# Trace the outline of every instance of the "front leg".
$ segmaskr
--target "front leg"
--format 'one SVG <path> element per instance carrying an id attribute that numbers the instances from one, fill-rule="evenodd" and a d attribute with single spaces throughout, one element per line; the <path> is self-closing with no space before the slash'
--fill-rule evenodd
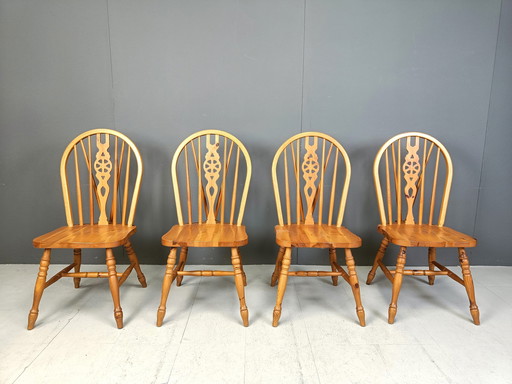
<path id="1" fill-rule="evenodd" d="M 27 329 L 29 330 L 33 329 L 38 316 L 39 308 L 39 304 L 42 297 L 43 292 L 45 288 L 47 274 L 50 262 L 51 256 L 51 249 L 45 249 L 42 258 L 41 257 L 39 271 L 37 276 L 34 290 L 33 303 L 32 307 L 29 313 L 28 320 L 28 324 Z"/>
<path id="2" fill-rule="evenodd" d="M 356 313 L 358 317 L 361 326 L 365 326 L 365 314 L 360 295 L 360 289 L 357 275 L 355 266 L 355 262 L 350 249 L 345 249 L 346 263 L 348 271 L 350 284 L 351 286 L 356 304 Z"/>
<path id="3" fill-rule="evenodd" d="M 170 251 L 167 261 L 166 269 L 162 285 L 162 291 L 160 305 L 157 311 L 157 325 L 159 328 L 162 324 L 165 316 L 166 310 L 166 303 L 171 286 L 175 276 L 175 272 L 174 268 L 176 261 L 176 254 L 177 248 L 173 247 Z"/>
<path id="4" fill-rule="evenodd" d="M 399 294 L 401 287 L 403 275 L 403 271 L 406 261 L 406 247 L 400 247 L 399 256 L 398 254 L 392 289 L 392 297 L 388 313 L 388 323 L 393 325 L 397 310 L 397 302 Z"/>
<path id="5" fill-rule="evenodd" d="M 464 248 L 459 248 L 459 260 L 462 270 L 464 285 L 466 289 L 470 303 L 470 311 L 475 325 L 480 325 L 479 315 L 479 311 L 478 307 L 476 303 L 473 280 L 472 277 L 469 264 L 469 261 Z"/>
<path id="6" fill-rule="evenodd" d="M 247 327 L 249 325 L 248 310 L 246 305 L 244 287 L 244 283 L 242 273 L 240 257 L 237 248 L 233 247 L 231 250 L 231 258 L 234 271 L 234 275 L 235 283 L 240 303 L 240 313 L 243 321 L 243 325 Z"/>
<path id="7" fill-rule="evenodd" d="M 114 305 L 114 315 L 115 319 L 118 329 L 123 328 L 123 314 L 122 309 L 120 304 L 119 285 L 119 281 L 117 275 L 115 258 L 112 249 L 108 248 L 106 251 L 106 263 L 108 271 L 108 276 L 111 293 L 113 299 Z"/>
<path id="8" fill-rule="evenodd" d="M 289 247 L 285 249 L 283 257 L 281 270 L 279 280 L 276 300 L 276 304 L 273 313 L 273 321 L 272 325 L 275 327 L 277 326 L 281 315 L 281 306 L 286 288 L 288 276 L 288 272 L 290 267 L 291 261 L 291 248 Z"/>

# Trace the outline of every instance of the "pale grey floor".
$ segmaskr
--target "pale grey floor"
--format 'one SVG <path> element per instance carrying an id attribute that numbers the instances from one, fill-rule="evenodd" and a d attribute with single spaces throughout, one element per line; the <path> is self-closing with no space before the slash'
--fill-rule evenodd
<path id="1" fill-rule="evenodd" d="M 106 279 L 87 279 L 79 290 L 72 288 L 72 279 L 63 279 L 46 290 L 41 303 L 39 319 L 34 330 L 28 332 L 25 327 L 37 270 L 37 265 L 1 265 L 0 270 L 0 383 L 339 383 L 512 383 L 512 267 L 473 267 L 477 299 L 481 312 L 482 326 L 472 325 L 465 288 L 450 279 L 438 276 L 435 287 L 428 286 L 425 278 L 405 277 L 395 325 L 388 325 L 386 319 L 391 287 L 380 271 L 371 287 L 363 284 L 369 267 L 358 267 L 363 303 L 366 310 L 367 327 L 358 326 L 351 289 L 345 282 L 333 288 L 330 278 L 290 278 L 283 305 L 280 327 L 272 328 L 271 322 L 276 290 L 268 285 L 273 266 L 247 266 L 248 285 L 246 291 L 251 323 L 247 329 L 241 325 L 237 297 L 231 277 L 185 277 L 183 287 L 172 286 L 165 323 L 160 329 L 154 326 L 164 266 L 142 266 L 150 286 L 141 289 L 134 275 L 122 287 L 121 296 L 125 319 L 125 329 L 117 330 L 113 319 L 111 298 Z M 52 266 L 51 272 L 58 271 L 60 266 Z"/>

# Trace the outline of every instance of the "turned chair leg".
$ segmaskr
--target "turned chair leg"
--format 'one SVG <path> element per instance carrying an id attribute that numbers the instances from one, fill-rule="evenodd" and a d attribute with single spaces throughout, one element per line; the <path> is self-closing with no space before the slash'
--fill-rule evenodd
<path id="1" fill-rule="evenodd" d="M 236 288 L 239 297 L 240 305 L 240 313 L 243 321 L 243 325 L 247 327 L 249 324 L 249 317 L 248 310 L 246 305 L 244 287 L 240 257 L 237 248 L 234 246 L 231 250 L 231 259 L 235 275 L 234 276 Z"/>
<path id="2" fill-rule="evenodd" d="M 179 258 L 179 262 L 177 268 L 176 266 L 176 271 L 183 271 L 187 261 L 188 253 L 188 247 L 183 247 L 180 249 Z M 176 275 L 178 274 L 174 275 L 173 279 L 176 278 L 176 283 L 177 287 L 182 285 L 183 275 Z"/>
<path id="3" fill-rule="evenodd" d="M 360 295 L 360 289 L 357 275 L 355 266 L 355 262 L 350 249 L 346 248 L 345 251 L 346 264 L 348 269 L 349 279 L 352 290 L 356 304 L 356 313 L 358 317 L 361 326 L 365 327 L 365 314 Z"/>
<path id="4" fill-rule="evenodd" d="M 76 273 L 80 272 L 81 262 L 81 249 L 75 249 L 73 250 L 74 260 L 74 265 L 75 263 L 74 272 Z M 80 284 L 81 278 L 73 278 L 75 288 L 79 288 Z"/>
<path id="5" fill-rule="evenodd" d="M 378 268 L 379 264 L 383 257 L 387 248 L 389 241 L 385 236 L 382 241 L 376 256 L 372 267 L 368 274 L 366 282 L 369 286 L 373 280 L 375 276 L 377 268 Z"/>
<path id="6" fill-rule="evenodd" d="M 133 265 L 136 271 L 138 279 L 142 287 L 147 287 L 147 283 L 144 275 L 141 270 L 138 259 L 132 246 L 130 242 L 128 241 L 124 246 L 131 264 Z"/>
<path id="7" fill-rule="evenodd" d="M 330 260 L 331 268 L 332 272 L 337 272 L 337 268 L 336 268 L 335 264 L 337 261 L 336 249 L 334 248 L 330 248 L 329 251 Z M 334 286 L 337 286 L 338 284 L 338 276 L 332 276 L 332 281 Z"/>
<path id="8" fill-rule="evenodd" d="M 112 249 L 108 248 L 106 251 L 106 263 L 108 271 L 108 276 L 110 288 L 114 304 L 114 316 L 118 329 L 123 328 L 123 314 L 122 309 L 120 304 L 119 285 L 116 268 L 116 263 L 114 255 Z"/>
<path id="9" fill-rule="evenodd" d="M 51 256 L 51 249 L 45 249 L 42 257 L 40 261 L 40 265 L 38 274 L 36 280 L 34 291 L 33 304 L 28 317 L 28 324 L 27 329 L 29 330 L 33 329 L 38 316 L 39 308 L 39 304 L 42 297 L 43 292 L 45 288 L 47 274 L 50 262 Z"/>
<path id="10" fill-rule="evenodd" d="M 466 289 L 470 303 L 470 312 L 473 319 L 475 325 L 480 325 L 479 312 L 475 297 L 474 286 L 469 264 L 469 261 L 464 248 L 459 248 L 459 260 L 462 270 L 464 285 Z"/>
<path id="11" fill-rule="evenodd" d="M 157 311 L 157 322 L 156 324 L 159 328 L 162 324 L 165 316 L 166 310 L 166 303 L 171 286 L 175 276 L 176 272 L 174 268 L 176 261 L 176 254 L 177 248 L 171 248 L 170 252 L 168 256 L 165 274 L 163 279 L 161 299 L 159 307 Z"/>
<path id="12" fill-rule="evenodd" d="M 279 275 L 281 271 L 282 265 L 283 256 L 285 251 L 284 247 L 280 247 L 278 253 L 277 257 L 274 271 L 271 278 L 271 282 L 270 284 L 272 287 L 275 286 L 277 281 L 278 281 Z"/>
<path id="13" fill-rule="evenodd" d="M 280 269 L 280 273 L 278 287 L 277 291 L 276 304 L 273 313 L 273 321 L 272 325 L 275 327 L 277 326 L 281 315 L 281 306 L 286 288 L 288 276 L 288 272 L 290 267 L 291 261 L 291 248 L 286 248 L 282 260 L 282 264 Z"/>
<path id="14" fill-rule="evenodd" d="M 388 323 L 393 325 L 397 310 L 397 302 L 402 282 L 403 275 L 403 271 L 406 261 L 406 249 L 408 248 L 401 246 L 397 260 L 396 267 L 393 282 L 391 303 L 389 307 L 388 316 Z"/>
<path id="15" fill-rule="evenodd" d="M 434 271 L 435 269 L 433 262 L 436 261 L 436 248 L 432 247 L 429 247 L 428 250 L 428 257 L 429 269 L 430 271 Z M 435 279 L 435 275 L 431 275 L 433 276 L 428 276 L 428 279 L 429 285 L 434 285 Z"/>

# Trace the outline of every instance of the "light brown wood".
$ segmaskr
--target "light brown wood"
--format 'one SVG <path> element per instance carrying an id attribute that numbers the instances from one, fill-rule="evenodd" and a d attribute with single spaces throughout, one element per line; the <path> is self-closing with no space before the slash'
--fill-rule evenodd
<path id="1" fill-rule="evenodd" d="M 183 271 L 186 264 L 187 259 L 188 255 L 188 247 L 184 246 L 180 249 L 180 250 L 178 266 L 176 268 L 177 272 Z M 176 281 L 177 281 L 176 286 L 181 286 L 182 285 L 183 275 L 178 275 Z"/>
<path id="2" fill-rule="evenodd" d="M 477 242 L 475 238 L 454 230 L 448 227 L 424 224 L 392 224 L 390 225 L 378 225 L 378 231 L 388 238 L 391 243 L 401 246 L 412 247 L 475 247 Z"/>
<path id="3" fill-rule="evenodd" d="M 459 255 L 459 261 L 461 266 L 464 283 L 469 300 L 470 304 L 470 312 L 474 322 L 474 324 L 479 325 L 480 323 L 479 314 L 479 310 L 476 302 L 473 281 L 472 276 L 470 270 L 469 261 L 464 248 L 462 247 L 458 249 Z"/>
<path id="4" fill-rule="evenodd" d="M 191 247 L 238 247 L 248 244 L 248 237 L 244 225 L 216 224 L 186 224 L 173 226 L 169 232 L 162 236 L 162 245 L 170 247 L 174 246 Z"/>
<path id="5" fill-rule="evenodd" d="M 157 311 L 157 325 L 159 328 L 162 324 L 165 316 L 166 310 L 166 304 L 169 292 L 173 281 L 175 277 L 175 271 L 174 267 L 176 262 L 176 256 L 177 248 L 170 248 L 170 252 L 167 260 L 165 273 L 162 285 L 162 293 L 161 298 L 160 305 Z"/>
<path id="6" fill-rule="evenodd" d="M 70 227 L 61 227 L 46 234 L 33 239 L 33 246 L 38 248 L 114 248 L 125 244 L 128 239 L 136 232 L 136 226 L 114 225 L 87 225 L 77 225 Z"/>
<path id="7" fill-rule="evenodd" d="M 397 259 L 395 274 L 393 279 L 392 294 L 391 302 L 389 307 L 388 314 L 388 323 L 393 325 L 397 311 L 397 303 L 400 290 L 402 282 L 403 273 L 406 261 L 406 247 L 400 247 L 400 250 Z"/>
<path id="8" fill-rule="evenodd" d="M 291 262 L 291 248 L 287 247 L 289 248 L 285 248 L 280 273 L 277 292 L 276 304 L 273 313 L 273 320 L 272 324 L 275 328 L 277 326 L 281 315 L 283 297 L 286 289 L 287 282 L 289 270 Z"/>
<path id="9" fill-rule="evenodd" d="M 273 288 L 277 282 L 281 271 L 282 265 L 282 260 L 284 255 L 285 249 L 284 247 L 279 247 L 279 251 L 276 260 L 275 268 L 271 278 L 271 284 L 270 284 Z"/>
<path id="10" fill-rule="evenodd" d="M 355 248 L 360 247 L 362 243 L 361 238 L 351 232 L 346 228 L 342 226 L 336 226 L 323 224 L 321 225 L 301 225 L 293 224 L 291 225 L 279 225 L 275 226 L 276 238 L 276 243 L 282 247 L 297 247 L 320 248 Z"/>
<path id="11" fill-rule="evenodd" d="M 119 294 L 119 288 L 134 268 L 142 286 L 146 286 L 145 278 L 140 268 L 138 260 L 129 240 L 136 230 L 133 223 L 140 187 L 143 169 L 141 156 L 132 141 L 121 133 L 107 129 L 94 129 L 79 135 L 65 148 L 60 165 L 60 172 L 67 226 L 58 228 L 33 240 L 34 247 L 45 249 L 41 263 L 41 270 L 36 281 L 33 307 L 30 311 L 28 329 L 34 327 L 42 291 L 64 276 L 73 278 L 75 288 L 79 288 L 81 278 L 108 278 L 114 303 L 114 316 L 119 329 L 123 325 Z M 82 249 L 101 248 L 106 249 L 106 262 L 107 272 L 81 272 Z M 73 249 L 73 263 L 68 266 L 46 281 L 46 275 L 50 261 L 50 250 L 57 248 Z M 124 246 L 130 261 L 128 268 L 122 274 L 116 271 L 116 264 L 112 248 Z M 84 211 L 89 213 L 89 224 L 84 223 Z M 130 179 L 130 172 L 134 172 L 135 176 Z M 69 192 L 75 188 L 74 194 Z"/>
<path id="12" fill-rule="evenodd" d="M 74 254 L 74 263 L 75 273 L 79 273 L 80 272 L 81 262 L 81 249 L 75 249 L 73 250 Z M 75 288 L 79 288 L 80 284 L 80 278 L 74 278 L 74 284 Z"/>
<path id="13" fill-rule="evenodd" d="M 163 283 L 161 302 L 157 312 L 157 325 L 161 326 L 165 316 L 165 306 L 172 282 L 176 279 L 179 287 L 184 276 L 233 276 L 240 302 L 240 313 L 244 327 L 249 325 L 249 320 L 244 291 L 246 278 L 238 248 L 249 243 L 245 227 L 242 223 L 252 170 L 251 160 L 245 147 L 234 135 L 218 130 L 204 130 L 191 135 L 178 146 L 171 163 L 171 175 L 174 191 L 178 223 L 162 236 L 161 244 L 171 248 Z M 234 272 L 205 270 L 185 271 L 188 249 L 196 247 L 224 247 L 231 248 L 231 259 Z M 180 176 L 185 173 L 186 192 L 184 202 L 182 198 Z M 195 167 L 190 171 L 188 167 L 188 152 L 190 148 L 193 154 Z M 186 204 L 189 217 L 188 223 L 184 223 L 182 208 Z M 179 246 L 181 249 L 179 262 L 176 266 L 176 250 Z M 190 219 L 194 210 L 197 214 L 197 221 L 192 223 Z M 239 189 L 239 180 L 243 186 Z M 194 180 L 196 185 L 191 185 Z"/>
<path id="14" fill-rule="evenodd" d="M 381 222 L 377 229 L 384 237 L 367 278 L 367 284 L 372 283 L 378 266 L 393 284 L 392 297 L 388 315 L 388 323 L 393 324 L 397 311 L 397 302 L 403 276 L 427 276 L 430 285 L 434 284 L 436 276 L 447 276 L 465 286 L 470 302 L 470 311 L 475 324 L 479 324 L 479 315 L 474 296 L 474 289 L 467 259 L 464 251 L 465 247 L 475 247 L 477 243 L 476 239 L 444 225 L 453 175 L 453 167 L 450 155 L 444 146 L 432 136 L 417 132 L 411 132 L 398 135 L 388 140 L 377 153 L 374 164 L 373 173 Z M 459 248 L 459 257 L 463 273 L 463 279 L 436 260 L 436 250 L 440 247 Z M 406 251 L 407 247 L 428 247 L 428 269 L 405 269 Z M 382 261 L 388 242 L 400 246 L 400 252 L 397 258 L 395 270 L 389 270 Z M 392 190 L 395 192 L 395 206 L 390 194 Z M 392 170 L 395 184 L 391 185 L 390 174 Z M 405 215 L 403 215 L 401 202 L 403 196 L 404 202 Z M 387 159 L 391 147 L 392 163 Z M 404 188 L 400 187 L 402 178 L 406 181 Z M 381 182 L 380 175 L 385 173 L 385 179 Z M 435 157 L 433 166 L 428 163 Z M 385 200 L 382 192 L 384 188 L 386 192 Z M 425 210 L 428 218 L 423 217 Z M 441 196 L 440 203 L 435 202 Z"/>
<path id="15" fill-rule="evenodd" d="M 316 277 L 331 277 L 333 285 L 337 286 L 339 275 L 351 285 L 356 303 L 356 311 L 360 325 L 365 326 L 364 311 L 361 302 L 354 260 L 350 252 L 350 248 L 361 247 L 361 239 L 342 225 L 351 174 L 350 161 L 344 148 L 334 139 L 326 134 L 315 132 L 306 132 L 294 136 L 284 142 L 275 154 L 272 166 L 272 178 L 279 225 L 275 226 L 276 240 L 279 250 L 274 271 L 271 280 L 271 287 L 278 283 L 276 302 L 273 314 L 273 326 L 277 326 L 281 315 L 282 304 L 288 276 Z M 289 271 L 291 260 L 291 251 L 292 247 L 323 248 L 328 249 L 331 271 Z M 336 248 L 345 248 L 348 273 L 336 263 Z M 287 152 L 291 152 L 291 162 L 288 161 Z M 291 184 L 289 174 L 294 174 L 294 179 Z M 280 190 L 284 187 L 285 195 L 281 196 Z M 278 173 L 278 169 L 282 169 L 283 177 Z M 296 221 L 291 224 L 293 217 Z M 329 148 L 326 155 L 327 144 Z"/>

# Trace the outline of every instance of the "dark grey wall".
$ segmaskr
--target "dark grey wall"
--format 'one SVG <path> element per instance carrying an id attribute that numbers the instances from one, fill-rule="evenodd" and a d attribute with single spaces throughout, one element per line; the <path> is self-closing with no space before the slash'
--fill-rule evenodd
<path id="1" fill-rule="evenodd" d="M 344 145 L 352 161 L 353 175 L 345 224 L 363 238 L 364 246 L 354 253 L 359 264 L 370 264 L 380 239 L 375 230 L 378 219 L 370 169 L 375 152 L 386 139 L 399 132 L 417 130 L 432 134 L 445 144 L 454 159 L 455 177 L 447 224 L 479 238 L 479 246 L 470 253 L 473 264 L 512 265 L 506 252 L 507 229 L 512 227 L 512 213 L 507 197 L 512 196 L 511 168 L 512 118 L 510 103 L 512 92 L 512 0 L 476 1 L 364 1 L 355 0 L 169 1 L 82 0 L 55 1 L 0 0 L 0 166 L 0 263 L 36 263 L 41 253 L 30 246 L 32 238 L 65 223 L 57 168 L 63 149 L 74 136 L 93 127 L 112 127 L 128 135 L 141 150 L 146 169 L 136 222 L 139 229 L 133 241 L 142 263 L 164 263 L 166 250 L 159 245 L 160 235 L 176 222 L 169 173 L 170 157 L 181 140 L 194 131 L 213 127 L 231 132 L 244 142 L 252 156 L 254 173 L 245 216 L 251 243 L 242 251 L 247 263 L 273 263 L 276 251 L 273 234 L 276 218 L 269 172 L 272 155 L 283 140 L 300 131 L 315 130 L 331 134 Z M 190 263 L 222 263 L 230 260 L 218 252 L 203 250 L 192 253 Z M 293 261 L 301 263 L 318 263 L 324 260 L 317 251 L 300 250 Z M 102 255 L 93 252 L 85 262 L 102 262 Z M 55 261 L 65 261 L 64 252 L 56 252 Z"/>

